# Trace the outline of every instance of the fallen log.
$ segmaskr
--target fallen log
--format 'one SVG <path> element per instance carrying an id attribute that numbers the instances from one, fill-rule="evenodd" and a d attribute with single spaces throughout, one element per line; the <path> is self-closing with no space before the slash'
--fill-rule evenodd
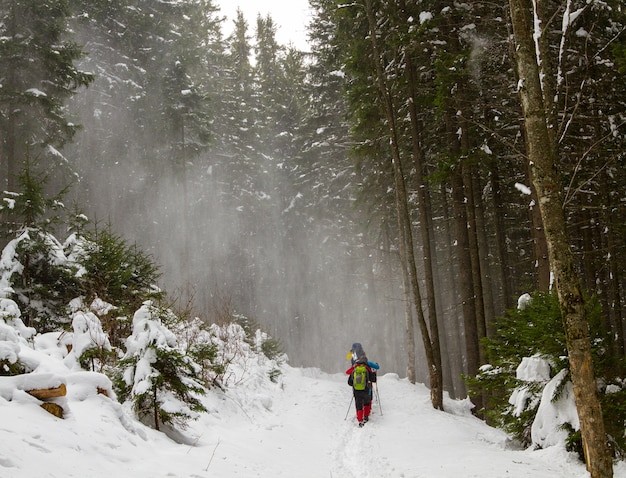
<path id="1" fill-rule="evenodd" d="M 59 387 L 53 388 L 44 388 L 40 389 L 26 390 L 27 393 L 41 400 L 45 400 L 47 399 L 61 397 L 65 396 L 67 392 L 66 386 L 63 382 Z"/>
<path id="2" fill-rule="evenodd" d="M 53 402 L 45 402 L 40 404 L 41 407 L 48 412 L 57 417 L 62 419 L 63 417 L 63 408 L 59 405 Z"/>

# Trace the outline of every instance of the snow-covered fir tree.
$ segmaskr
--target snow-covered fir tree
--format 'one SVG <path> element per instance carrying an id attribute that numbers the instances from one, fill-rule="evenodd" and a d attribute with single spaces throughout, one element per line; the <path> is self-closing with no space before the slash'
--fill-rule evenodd
<path id="1" fill-rule="evenodd" d="M 188 356 L 183 354 L 177 346 L 177 337 L 163 324 L 164 320 L 172 319 L 172 312 L 147 301 L 133 316 L 132 334 L 126 341 L 126 353 L 119 365 L 122 374 L 116 381 L 120 397 L 124 399 L 131 399 L 135 410 L 140 417 L 149 421 L 159 430 L 162 423 L 183 426 L 188 420 L 197 417 L 197 412 L 206 411 L 198 397 L 206 391 L 199 380 L 200 367 Z"/>

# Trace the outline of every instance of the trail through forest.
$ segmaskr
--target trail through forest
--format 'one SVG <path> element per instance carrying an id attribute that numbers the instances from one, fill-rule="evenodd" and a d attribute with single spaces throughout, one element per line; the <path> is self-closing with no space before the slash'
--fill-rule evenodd
<path id="1" fill-rule="evenodd" d="M 191 424 L 183 436 L 187 443 L 179 444 L 132 419 L 128 409 L 105 397 L 68 385 L 67 408 L 71 413 L 62 421 L 42 410 L 31 396 L 14 394 L 12 402 L 0 397 L 0 478 L 76 477 L 105 478 L 112 476 L 142 478 L 256 477 L 345 478 L 527 478 L 581 478 L 589 476 L 583 465 L 559 446 L 537 451 L 513 449 L 503 432 L 489 427 L 471 415 L 468 401 L 445 400 L 446 413 L 431 408 L 428 389 L 422 385 L 414 385 L 392 373 L 379 376 L 379 401 L 375 402 L 370 422 L 363 428 L 357 427 L 350 389 L 342 373 L 328 375 L 316 369 L 302 369 L 285 366 L 278 383 L 269 382 L 263 368 L 253 369 L 237 384 L 223 391 L 213 389 L 203 400 L 209 411 Z M 615 471 L 615 477 L 626 478 L 626 469 L 620 462 Z"/>

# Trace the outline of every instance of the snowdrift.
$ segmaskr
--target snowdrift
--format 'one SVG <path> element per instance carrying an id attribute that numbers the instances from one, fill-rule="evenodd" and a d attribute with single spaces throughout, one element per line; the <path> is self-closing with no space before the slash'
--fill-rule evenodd
<path id="1" fill-rule="evenodd" d="M 49 355 L 45 366 L 67 385 L 64 420 L 57 418 L 40 408 L 37 400 L 15 385 L 16 378 L 1 378 L 0 409 L 0 476 L 4 478 L 77 477 L 103 478 L 113 476 L 141 478 L 168 477 L 292 477 L 308 478 L 463 477 L 500 478 L 505 477 L 572 478 L 589 476 L 575 457 L 557 446 L 537 451 L 512 449 L 505 434 L 486 425 L 471 415 L 469 402 L 445 399 L 446 412 L 435 411 L 430 405 L 428 389 L 422 385 L 414 385 L 394 374 L 381 374 L 378 384 L 379 400 L 374 402 L 372 420 L 362 430 L 356 426 L 350 390 L 343 374 L 325 374 L 316 369 L 297 369 L 283 364 L 282 373 L 276 383 L 267 377 L 272 364 L 262 354 L 247 358 L 238 371 L 237 381 L 224 390 L 213 389 L 202 399 L 207 411 L 180 433 L 185 445 L 136 421 L 130 408 L 93 389 L 109 380 L 101 374 L 71 372 L 58 357 Z M 626 470 L 620 464 L 614 476 L 626 477 Z"/>

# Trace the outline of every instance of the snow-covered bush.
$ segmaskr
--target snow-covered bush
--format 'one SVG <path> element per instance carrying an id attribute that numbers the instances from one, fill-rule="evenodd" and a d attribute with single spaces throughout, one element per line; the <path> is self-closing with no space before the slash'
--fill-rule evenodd
<path id="1" fill-rule="evenodd" d="M 111 304 L 106 313 L 99 314 L 103 328 L 107 333 L 113 347 L 122 347 L 124 339 L 130 335 L 132 324 L 130 318 L 146 299 L 158 300 L 165 294 L 156 285 L 159 276 L 158 267 L 152 258 L 135 245 L 129 244 L 109 229 L 96 229 L 81 236 L 72 235 L 67 238 L 65 245 L 66 254 L 83 268 L 80 278 L 81 294 L 89 301 L 101 299 L 106 303 Z"/>
<path id="2" fill-rule="evenodd" d="M 119 364 L 119 371 L 114 381 L 120 399 L 132 401 L 133 407 L 139 418 L 151 424 L 159 431 L 161 424 L 171 424 L 183 428 L 187 421 L 196 417 L 197 412 L 206 411 L 198 396 L 204 394 L 205 390 L 200 381 L 198 375 L 200 368 L 188 355 L 183 354 L 178 345 L 176 336 L 163 324 L 163 318 L 167 319 L 172 312 L 154 305 L 151 301 L 147 301 L 134 315 L 132 335 L 126 340 L 126 353 Z"/>
<path id="3" fill-rule="evenodd" d="M 36 327 L 39 332 L 49 331 L 67 324 L 68 320 L 65 308 L 69 300 L 78 295 L 77 271 L 79 267 L 66 257 L 62 245 L 51 232 L 53 227 L 61 222 L 61 214 L 64 210 L 61 193 L 52 198 L 45 196 L 46 172 L 37 173 L 37 167 L 28 158 L 18 178 L 19 193 L 5 192 L 0 205 L 0 210 L 5 210 L 11 221 L 1 223 L 6 227 L 5 236 L 9 241 L 3 251 L 0 261 L 0 297 L 11 298 L 17 303 L 22 313 L 23 319 L 27 325 Z"/>
<path id="4" fill-rule="evenodd" d="M 258 323 L 246 316 L 235 314 L 233 320 L 242 327 L 247 341 L 254 349 L 256 353 L 264 356 L 271 361 L 275 362 L 276 366 L 269 371 L 268 375 L 272 381 L 276 381 L 280 375 L 280 365 L 287 360 L 282 347 L 279 341 L 260 329 Z"/>
<path id="5" fill-rule="evenodd" d="M 21 318 L 21 313 L 18 306 L 12 299 L 0 298 L 0 376 L 15 375 L 29 371 L 28 365 L 20 361 L 20 353 L 21 347 L 27 345 L 27 340 L 31 340 L 35 333 L 35 329 L 31 327 L 26 327 Z"/>
<path id="6" fill-rule="evenodd" d="M 90 307 L 86 307 L 81 298 L 77 298 L 70 302 L 70 307 L 72 311 L 72 319 L 73 337 L 71 354 L 77 361 L 82 369 L 92 371 L 97 371 L 101 372 L 112 357 L 114 355 L 107 334 L 103 331 L 101 321 L 94 312 L 98 310 L 107 312 L 109 308 L 103 301 L 95 300 Z"/>
<path id="7" fill-rule="evenodd" d="M 33 184 L 28 194 L 14 194 L 2 203 L 15 210 L 15 216 L 23 221 L 15 238 L 9 241 L 0 258 L 0 375 L 16 375 L 46 369 L 46 359 L 53 359 L 64 364 L 63 373 L 81 374 L 75 377 L 87 377 L 85 370 L 106 372 L 113 380 L 119 401 L 131 404 L 139 417 L 158 428 L 162 423 L 180 427 L 205 409 L 200 398 L 209 386 L 228 387 L 250 380 L 276 380 L 280 373 L 280 365 L 285 359 L 278 342 L 257 328 L 256 324 L 244 317 L 229 315 L 226 325 L 207 325 L 199 319 L 186 320 L 165 307 L 154 305 L 166 295 L 156 285 L 158 267 L 149 255 L 128 244 L 109 229 L 84 233 L 85 216 L 76 214 L 76 225 L 63 244 L 46 229 L 47 205 L 60 202 L 43 200 L 42 191 Z M 106 381 L 98 377 L 98 387 L 107 391 Z M 257 377 L 259 369 L 265 372 L 265 378 Z M 25 317 L 26 323 L 35 327 L 27 327 L 20 317 Z"/>
<path id="8" fill-rule="evenodd" d="M 567 444 L 569 449 L 577 449 L 579 424 L 569 374 L 565 336 L 557 296 L 552 293 L 538 293 L 531 297 L 527 295 L 520 297 L 517 308 L 496 321 L 494 336 L 484 342 L 490 363 L 482 366 L 477 376 L 467 380 L 472 393 L 485 393 L 488 399 L 483 412 L 493 424 L 502 428 L 525 446 L 547 447 L 557 444 Z M 616 450 L 622 448 L 624 439 L 623 424 L 626 417 L 626 396 L 620 381 L 611 376 L 612 369 L 609 351 L 612 347 L 611 338 L 602 334 L 594 301 L 588 301 L 588 316 L 591 323 L 592 342 L 596 375 L 601 383 L 613 383 L 610 389 L 618 393 L 601 395 L 605 417 L 612 417 L 606 421 L 607 432 L 612 436 Z"/>
<path id="9" fill-rule="evenodd" d="M 29 228 L 24 230 L 4 248 L 0 262 L 0 296 L 11 298 L 17 303 L 27 324 L 34 326 L 41 332 L 51 331 L 64 326 L 69 322 L 66 312 L 67 302 L 78 294 L 79 288 L 77 273 L 79 266 L 68 260 L 64 253 L 62 244 L 52 235 L 36 228 Z"/>
<path id="10" fill-rule="evenodd" d="M 180 320 L 169 328 L 176 334 L 181 350 L 187 355 L 191 356 L 200 367 L 199 375 L 202 379 L 204 386 L 208 388 L 215 386 L 223 389 L 223 383 L 224 373 L 227 366 L 218 356 L 218 333 L 216 328 L 208 325 L 207 323 L 199 318 L 195 317 L 190 319 Z"/>

